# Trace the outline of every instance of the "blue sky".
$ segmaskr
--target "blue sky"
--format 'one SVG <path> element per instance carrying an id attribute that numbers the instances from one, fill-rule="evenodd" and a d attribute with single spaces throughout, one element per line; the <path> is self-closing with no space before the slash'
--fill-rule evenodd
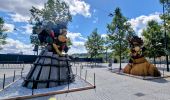
<path id="1" fill-rule="evenodd" d="M 96 28 L 98 28 L 98 33 L 99 33 L 103 36 L 108 33 L 107 32 L 106 25 L 111 22 L 112 18 L 107 15 L 111 12 L 114 12 L 115 7 L 120 7 L 124 16 L 126 16 L 137 34 L 141 35 L 140 34 L 145 27 L 147 22 L 148 21 L 153 19 L 159 22 L 161 22 L 160 17 L 159 19 L 159 14 L 162 13 L 162 6 L 159 2 L 159 0 L 63 0 L 70 5 L 70 11 L 72 15 L 73 19 L 71 23 L 69 23 L 68 30 L 69 31 L 68 35 L 71 39 L 73 43 L 73 45 L 70 50 L 69 53 L 82 53 L 86 52 L 86 50 L 84 46 L 84 42 L 87 40 L 87 36 Z M 44 3 L 48 0 L 0 0 L 0 17 L 3 17 L 5 21 L 5 26 L 8 30 L 7 34 L 8 34 L 7 42 L 9 43 L 1 47 L 5 48 L 4 49 L 0 51 L 0 53 L 13 53 L 24 52 L 24 54 L 33 54 L 32 51 L 33 47 L 30 43 L 29 37 L 31 33 L 32 27 L 29 23 L 28 21 L 30 17 L 29 9 L 33 6 L 37 7 L 38 8 L 42 8 Z M 16 30 L 13 29 L 16 28 Z"/>
<path id="2" fill-rule="evenodd" d="M 125 16 L 129 19 L 138 17 L 142 15 L 147 15 L 152 14 L 156 12 L 160 12 L 162 11 L 162 7 L 159 2 L 159 0 L 99 0 L 101 1 L 93 0 L 86 0 L 84 1 L 91 5 L 91 9 L 90 12 L 92 12 L 92 17 L 88 18 L 84 18 L 84 17 L 79 15 L 74 17 L 73 18 L 73 23 L 72 21 L 71 25 L 79 25 L 79 29 L 69 29 L 72 31 L 77 31 L 83 33 L 85 33 L 85 35 L 89 35 L 89 34 L 96 26 L 98 29 L 100 34 L 101 33 L 106 33 L 106 24 L 111 22 L 112 18 L 111 19 L 108 15 L 109 12 L 114 12 L 114 10 L 116 7 L 120 7 L 124 16 Z M 96 23 L 92 23 L 95 18 L 98 18 L 98 20 Z M 96 10 L 96 11 L 94 14 L 93 11 Z M 81 23 L 83 24 L 80 24 Z"/>

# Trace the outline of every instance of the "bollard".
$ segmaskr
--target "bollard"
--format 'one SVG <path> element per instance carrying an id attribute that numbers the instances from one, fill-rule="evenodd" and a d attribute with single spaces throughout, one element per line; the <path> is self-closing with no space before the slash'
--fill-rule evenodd
<path id="1" fill-rule="evenodd" d="M 69 63 L 67 59 L 66 61 L 68 69 L 68 73 L 67 71 L 68 77 L 67 76 L 68 81 L 68 93 L 69 91 L 70 78 L 70 74 Z"/>
<path id="2" fill-rule="evenodd" d="M 22 77 L 23 69 L 22 67 L 21 74 L 21 79 Z"/>
<path id="3" fill-rule="evenodd" d="M 143 79 L 144 81 L 145 79 L 145 74 L 144 74 Z M 144 73 L 144 70 L 143 72 Z"/>
<path id="4" fill-rule="evenodd" d="M 80 67 L 80 77 L 81 79 L 82 70 Z"/>
<path id="5" fill-rule="evenodd" d="M 68 78 L 67 76 L 68 86 L 68 91 L 69 93 L 69 89 L 70 85 L 69 87 L 70 83 L 70 75 L 68 71 Z"/>
<path id="6" fill-rule="evenodd" d="M 14 71 L 13 82 L 15 81 L 15 69 Z"/>
<path id="7" fill-rule="evenodd" d="M 164 76 L 164 71 L 165 65 L 164 63 L 163 74 L 163 78 Z"/>
<path id="8" fill-rule="evenodd" d="M 77 74 L 77 65 L 76 67 L 76 76 Z"/>
<path id="9" fill-rule="evenodd" d="M 3 90 L 5 86 L 5 75 L 4 73 L 3 85 Z"/>
<path id="10" fill-rule="evenodd" d="M 34 95 L 34 77 L 33 79 L 32 83 L 33 81 L 32 90 L 32 95 Z"/>
<path id="11" fill-rule="evenodd" d="M 69 85 L 70 83 L 68 78 L 68 91 L 69 93 L 69 88 L 70 86 Z"/>
<path id="12" fill-rule="evenodd" d="M 83 68 L 83 63 L 81 66 L 82 70 Z"/>
<path id="13" fill-rule="evenodd" d="M 94 74 L 94 88 L 96 88 L 96 82 L 95 84 L 96 80 L 95 82 L 96 77 L 95 79 L 95 72 Z"/>
<path id="14" fill-rule="evenodd" d="M 87 71 L 86 69 L 85 76 L 85 82 L 87 78 Z"/>
<path id="15" fill-rule="evenodd" d="M 24 68 L 24 64 L 22 62 L 22 68 L 21 66 L 22 70 Z"/>
<path id="16" fill-rule="evenodd" d="M 80 67 L 81 65 L 81 69 L 83 69 L 83 64 L 81 63 Z"/>
<path id="17" fill-rule="evenodd" d="M 163 78 L 164 76 L 164 68 L 163 70 Z"/>
<path id="18" fill-rule="evenodd" d="M 160 69 L 161 67 L 161 56 L 159 60 L 160 60 Z"/>
<path id="19" fill-rule="evenodd" d="M 21 79 L 22 77 L 22 69 L 21 71 Z"/>

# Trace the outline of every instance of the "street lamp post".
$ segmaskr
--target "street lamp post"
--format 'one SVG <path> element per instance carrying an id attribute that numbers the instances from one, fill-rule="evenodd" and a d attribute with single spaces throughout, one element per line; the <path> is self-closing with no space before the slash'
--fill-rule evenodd
<path id="1" fill-rule="evenodd" d="M 167 51 L 167 47 L 168 49 L 167 42 L 167 37 L 166 28 L 165 15 L 165 3 L 169 4 L 169 0 L 166 0 L 166 3 L 165 0 L 163 2 L 163 14 L 164 22 L 163 20 L 164 24 L 164 28 L 165 42 L 165 47 L 166 51 Z M 166 53 L 166 58 L 167 70 L 169 73 L 169 67 L 168 56 L 167 52 Z M 168 11 L 168 13 L 169 13 L 169 12 Z"/>

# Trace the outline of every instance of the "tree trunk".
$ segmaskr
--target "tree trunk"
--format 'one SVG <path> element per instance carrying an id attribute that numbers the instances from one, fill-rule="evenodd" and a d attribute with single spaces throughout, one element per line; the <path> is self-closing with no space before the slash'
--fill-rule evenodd
<path id="1" fill-rule="evenodd" d="M 97 58 L 95 54 L 95 68 L 96 66 L 96 58 Z"/>
<path id="2" fill-rule="evenodd" d="M 121 40 L 119 40 L 120 46 L 120 55 L 119 53 L 120 61 L 120 66 L 119 70 L 123 69 L 121 67 L 121 48 L 122 50 L 121 44 Z"/>
<path id="3" fill-rule="evenodd" d="M 160 61 L 159 65 L 160 63 L 160 69 L 161 67 L 162 62 L 161 59 L 161 55 L 160 57 Z"/>
<path id="4" fill-rule="evenodd" d="M 38 48 L 37 50 L 37 56 L 38 54 Z"/>
<path id="5" fill-rule="evenodd" d="M 154 65 L 156 65 L 156 60 L 155 62 L 156 57 L 154 55 Z"/>
<path id="6" fill-rule="evenodd" d="M 106 50 L 106 64 L 108 61 L 107 49 Z"/>
<path id="7" fill-rule="evenodd" d="M 168 55 L 166 55 L 166 58 L 167 70 L 169 73 L 169 66 Z"/>

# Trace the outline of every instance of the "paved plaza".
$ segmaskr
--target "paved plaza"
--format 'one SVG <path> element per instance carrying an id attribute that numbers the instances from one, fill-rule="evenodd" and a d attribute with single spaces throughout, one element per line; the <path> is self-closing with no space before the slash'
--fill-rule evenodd
<path id="1" fill-rule="evenodd" d="M 31 99 L 28 100 L 46 100 L 54 98 L 57 100 L 170 100 L 170 88 L 169 90 L 170 84 L 170 78 L 160 79 L 148 80 L 144 80 L 131 77 L 122 75 L 120 75 L 110 72 L 107 67 L 97 68 L 95 68 L 83 67 L 83 70 L 82 77 L 85 77 L 83 76 L 86 70 L 87 70 L 88 74 L 88 76 L 87 80 L 93 83 L 93 73 L 96 73 L 96 89 L 88 90 L 77 92 L 70 93 L 57 95 L 50 96 L 44 97 L 42 97 Z M 113 67 L 118 67 L 118 64 L 113 64 Z M 127 64 L 124 64 L 121 66 L 125 66 Z M 107 66 L 107 64 L 104 64 L 104 66 Z M 75 67 L 73 67 L 73 68 L 75 72 Z"/>
<path id="2" fill-rule="evenodd" d="M 88 81 L 93 84 L 94 82 L 94 72 L 96 75 L 96 89 L 93 89 L 75 92 L 62 94 L 36 98 L 28 99 L 31 100 L 51 100 L 55 99 L 58 100 L 170 100 L 170 88 L 169 90 L 170 84 L 170 78 L 165 78 L 149 80 L 142 80 L 142 77 L 141 79 L 118 74 L 111 72 L 107 66 L 109 65 L 107 64 L 97 64 L 98 67 L 92 67 L 88 66 L 85 64 L 75 64 L 77 65 L 72 64 L 73 66 L 73 72 L 79 76 L 80 76 L 85 79 L 85 73 L 87 69 L 87 81 Z M 6 77 L 12 77 L 14 68 L 10 72 L 9 70 L 11 69 L 0 69 L 1 73 L 5 73 L 9 75 Z M 30 68 L 30 65 L 26 65 L 23 72 L 25 77 L 28 72 Z M 113 64 L 111 69 L 118 68 L 119 64 Z M 126 66 L 126 63 L 123 63 L 122 66 Z M 165 75 L 170 73 L 165 71 Z M 85 67 L 79 67 L 83 65 Z M 160 67 L 162 66 L 158 65 L 156 66 Z M 82 68 L 82 71 L 80 71 L 80 68 Z M 163 64 L 161 70 L 164 66 Z M 160 71 L 163 72 L 162 70 Z"/>

